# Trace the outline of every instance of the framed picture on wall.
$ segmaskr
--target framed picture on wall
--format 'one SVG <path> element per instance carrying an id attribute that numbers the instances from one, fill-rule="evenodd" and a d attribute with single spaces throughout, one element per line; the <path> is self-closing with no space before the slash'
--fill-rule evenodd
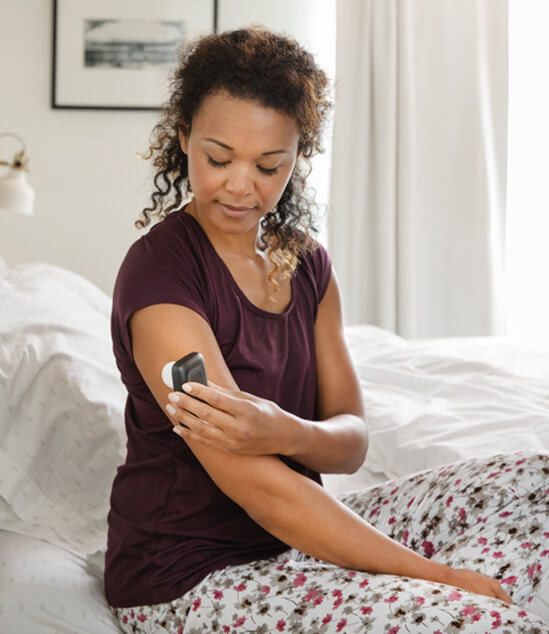
<path id="1" fill-rule="evenodd" d="M 53 0 L 53 48 L 51 108 L 139 110 L 157 110 L 167 96 L 168 72 L 175 59 L 175 51 L 177 46 L 198 35 L 215 32 L 217 20 L 217 0 L 65 0 Z"/>

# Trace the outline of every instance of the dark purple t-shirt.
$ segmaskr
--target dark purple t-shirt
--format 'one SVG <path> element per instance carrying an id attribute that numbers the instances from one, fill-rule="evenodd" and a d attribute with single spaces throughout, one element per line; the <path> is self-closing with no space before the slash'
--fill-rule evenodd
<path id="1" fill-rule="evenodd" d="M 318 307 L 331 276 L 331 261 L 323 246 L 301 257 L 291 282 L 292 300 L 284 314 L 271 313 L 254 306 L 244 295 L 198 222 L 183 210 L 172 213 L 131 246 L 121 266 L 114 288 L 111 326 L 114 352 L 122 380 L 128 392 L 124 418 L 128 438 L 126 462 L 119 468 L 112 487 L 105 575 L 105 593 L 110 606 L 123 607 L 169 602 L 187 592 L 212 570 L 274 556 L 289 547 L 266 531 L 218 488 L 183 440 L 171 431 L 172 425 L 146 385 L 134 361 L 128 324 L 131 314 L 148 305 L 171 302 L 191 308 L 209 322 L 228 367 L 240 389 L 279 403 L 284 409 L 306 419 L 316 420 L 316 366 L 314 327 Z M 285 464 L 321 484 L 320 475 L 283 456 Z"/>

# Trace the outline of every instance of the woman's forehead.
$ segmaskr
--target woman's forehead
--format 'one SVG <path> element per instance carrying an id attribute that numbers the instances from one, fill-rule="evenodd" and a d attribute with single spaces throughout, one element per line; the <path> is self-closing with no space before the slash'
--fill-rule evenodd
<path id="1" fill-rule="evenodd" d="M 297 144 L 299 133 L 296 121 L 288 115 L 254 100 L 235 97 L 225 92 L 211 94 L 205 98 L 193 119 L 192 129 L 206 138 L 214 138 L 232 147 L 234 142 L 259 142 L 265 145 L 278 144 L 282 143 L 290 148 Z M 266 151 L 274 149 L 269 147 Z"/>

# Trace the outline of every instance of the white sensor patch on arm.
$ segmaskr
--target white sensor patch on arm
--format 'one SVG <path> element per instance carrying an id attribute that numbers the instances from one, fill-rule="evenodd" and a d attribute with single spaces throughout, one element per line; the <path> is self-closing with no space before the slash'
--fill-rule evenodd
<path id="1" fill-rule="evenodd" d="M 172 368 L 175 362 L 169 362 L 163 366 L 161 374 L 163 382 L 171 389 L 173 390 Z"/>

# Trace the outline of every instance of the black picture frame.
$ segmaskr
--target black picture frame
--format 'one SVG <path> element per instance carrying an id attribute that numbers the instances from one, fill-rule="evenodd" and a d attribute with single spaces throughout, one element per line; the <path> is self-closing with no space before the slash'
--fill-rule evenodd
<path id="1" fill-rule="evenodd" d="M 173 59 L 173 44 L 203 33 L 217 32 L 218 0 L 166 0 L 135 3 L 135 0 L 53 0 L 53 27 L 51 105 L 53 109 L 115 110 L 158 110 L 165 96 L 170 59 Z"/>

